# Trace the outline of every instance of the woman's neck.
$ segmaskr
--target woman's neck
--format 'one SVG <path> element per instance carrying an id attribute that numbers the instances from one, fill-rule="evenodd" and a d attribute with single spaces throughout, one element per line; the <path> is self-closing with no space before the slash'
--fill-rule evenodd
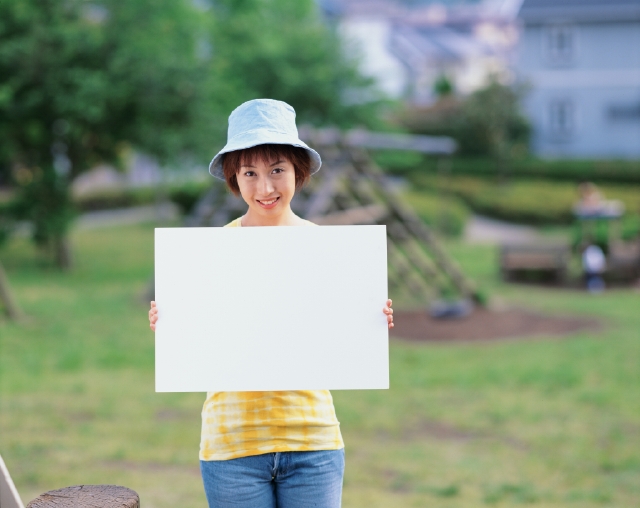
<path id="1" fill-rule="evenodd" d="M 252 213 L 250 208 L 245 215 L 241 217 L 241 223 L 242 227 L 271 226 L 298 226 L 303 224 L 304 220 L 299 217 L 289 208 L 289 209 L 280 214 L 272 216 L 264 216 Z"/>

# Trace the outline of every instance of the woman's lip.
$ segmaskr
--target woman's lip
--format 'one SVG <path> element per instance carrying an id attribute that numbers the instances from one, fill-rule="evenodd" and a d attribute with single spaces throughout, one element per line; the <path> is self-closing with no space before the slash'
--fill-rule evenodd
<path id="1" fill-rule="evenodd" d="M 256 200 L 262 208 L 266 209 L 270 209 L 275 207 L 278 203 L 280 198 L 279 197 L 262 201 L 260 200 Z M 265 202 L 263 201 L 269 202 L 269 204 L 265 204 Z"/>

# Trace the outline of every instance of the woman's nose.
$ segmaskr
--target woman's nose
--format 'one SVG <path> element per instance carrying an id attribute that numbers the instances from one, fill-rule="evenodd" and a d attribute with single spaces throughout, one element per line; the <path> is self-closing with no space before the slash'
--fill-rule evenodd
<path id="1" fill-rule="evenodd" d="M 274 188 L 273 183 L 272 183 L 270 178 L 269 177 L 265 177 L 261 179 L 260 180 L 260 185 L 259 189 L 261 193 L 265 196 L 267 196 L 271 193 L 273 192 Z"/>

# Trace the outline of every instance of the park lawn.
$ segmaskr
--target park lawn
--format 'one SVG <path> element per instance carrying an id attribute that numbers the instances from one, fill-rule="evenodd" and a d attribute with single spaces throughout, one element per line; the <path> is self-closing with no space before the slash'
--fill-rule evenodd
<path id="1" fill-rule="evenodd" d="M 344 507 L 434 506 L 447 507 L 511 506 L 523 503 L 541 507 L 638 506 L 640 502 L 640 293 L 632 289 L 614 290 L 595 297 L 576 291 L 504 285 L 496 279 L 495 250 L 489 247 L 451 243 L 447 246 L 465 270 L 501 304 L 518 305 L 556 314 L 570 313 L 601 317 L 605 329 L 561 339 L 553 337 L 474 344 L 419 344 L 392 340 L 390 391 L 334 391 L 334 398 L 347 448 Z M 77 267 L 72 274 L 59 274 L 38 257 L 24 240 L 17 239 L 0 252 L 15 291 L 30 320 L 22 324 L 0 323 L 0 449 L 25 503 L 46 490 L 75 484 L 114 483 L 136 489 L 145 508 L 206 506 L 198 471 L 199 416 L 204 394 L 154 394 L 153 338 L 148 329 L 143 294 L 153 272 L 153 229 L 148 225 L 75 233 Z"/>

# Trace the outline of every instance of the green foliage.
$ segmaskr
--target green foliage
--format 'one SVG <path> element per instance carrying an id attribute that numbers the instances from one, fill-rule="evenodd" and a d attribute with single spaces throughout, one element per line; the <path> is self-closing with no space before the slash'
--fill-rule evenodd
<path id="1" fill-rule="evenodd" d="M 157 201 L 157 191 L 152 188 L 126 188 L 128 189 L 101 191 L 93 193 L 74 199 L 74 204 L 78 210 L 85 211 L 104 210 L 138 206 L 151 204 Z M 185 184 L 173 185 L 163 189 L 163 193 L 174 203 L 178 206 L 183 214 L 188 214 L 201 196 L 210 188 L 210 183 L 189 183 Z"/>
<path id="2" fill-rule="evenodd" d="M 510 178 L 535 178 L 562 181 L 567 181 L 576 183 L 586 181 L 608 183 L 627 183 L 640 184 L 640 160 L 549 160 L 532 158 L 512 159 L 505 164 L 503 174 L 499 174 L 495 161 L 486 157 L 456 157 L 451 158 L 449 162 L 451 174 L 484 177 L 508 176 Z M 438 173 L 440 168 L 439 159 L 432 157 L 424 157 L 412 164 L 398 165 L 392 166 L 395 172 L 407 175 L 426 173 Z"/>
<path id="3" fill-rule="evenodd" d="M 462 199 L 469 208 L 481 214 L 509 221 L 537 225 L 570 224 L 574 222 L 573 207 L 579 199 L 576 185 L 569 182 L 557 182 L 545 180 L 516 180 L 500 182 L 491 179 L 466 176 L 448 177 L 424 174 L 413 174 L 410 178 L 416 189 L 428 192 L 450 192 Z M 640 210 L 640 188 L 633 186 L 602 185 L 598 187 L 607 199 L 616 199 L 623 202 L 628 213 L 624 229 L 626 237 L 631 237 L 639 233 L 635 226 Z"/>
<path id="4" fill-rule="evenodd" d="M 456 237 L 461 235 L 469 215 L 467 207 L 455 196 L 450 194 L 409 191 L 403 193 L 403 201 L 413 208 L 413 209 L 427 225 L 444 235 Z"/>
<path id="5" fill-rule="evenodd" d="M 205 28 L 191 3 L 186 0 L 138 0 L 127 2 L 108 0 L 95 4 L 79 0 L 60 2 L 45 0 L 8 0 L 0 4 L 0 168 L 13 168 L 18 184 L 22 184 L 20 173 L 35 175 L 30 181 L 19 187 L 16 210 L 20 217 L 34 221 L 35 240 L 39 243 L 60 243 L 69 228 L 72 216 L 67 187 L 70 179 L 99 162 L 119 163 L 128 146 L 133 145 L 164 160 L 178 156 L 185 150 L 195 148 L 191 132 L 197 125 L 198 104 L 205 96 L 204 65 L 196 56 L 197 37 Z"/>
<path id="6" fill-rule="evenodd" d="M 432 135 L 444 135 L 453 137 L 459 144 L 459 154 L 466 156 L 489 156 L 498 164 L 499 170 L 506 161 L 526 154 L 531 130 L 529 123 L 521 112 L 520 101 L 523 91 L 502 85 L 494 81 L 486 87 L 464 98 L 444 94 L 435 105 L 425 108 L 414 108 L 401 114 L 399 119 L 400 123 L 414 133 Z"/>
<path id="7" fill-rule="evenodd" d="M 403 150 L 394 150 L 388 149 L 386 150 L 371 151 L 371 155 L 378 166 L 382 168 L 385 173 L 390 173 L 402 175 L 407 175 L 420 170 L 424 163 L 424 157 L 422 153 Z"/>
<path id="8" fill-rule="evenodd" d="M 21 181 L 21 174 L 44 174 L 43 179 L 19 187 L 18 206 L 22 217 L 49 216 L 35 226 L 39 241 L 55 240 L 70 228 L 69 204 L 60 204 L 66 193 L 57 188 L 102 161 L 119 166 L 132 147 L 169 163 L 188 154 L 207 161 L 224 142 L 227 116 L 240 102 L 259 97 L 282 99 L 294 105 L 302 122 L 333 123 L 343 126 L 372 123 L 376 106 L 371 81 L 360 76 L 354 63 L 344 58 L 338 37 L 323 23 L 313 0 L 221 0 L 212 4 L 187 0 L 103 0 L 94 3 L 83 0 L 7 0 L 0 3 L 0 182 Z M 193 193 L 182 193 L 177 199 L 188 208 Z M 32 201 L 35 195 L 48 197 L 39 203 Z M 50 190 L 38 187 L 55 183 Z"/>
<path id="9" fill-rule="evenodd" d="M 123 149 L 130 143 L 159 157 L 175 156 L 190 143 L 187 128 L 192 126 L 194 102 L 202 92 L 202 65 L 195 56 L 196 35 L 204 30 L 195 10 L 186 0 L 139 0 L 128 2 L 104 1 L 97 5 L 78 0 L 65 2 L 8 0 L 0 5 L 0 73 L 3 99 L 0 103 L 0 160 L 3 165 L 21 165 L 31 168 L 67 162 L 70 178 L 99 162 L 118 162 Z"/>
<path id="10" fill-rule="evenodd" d="M 234 107 L 247 100 L 264 97 L 282 100 L 291 104 L 296 110 L 300 123 L 309 122 L 313 124 L 335 124 L 345 127 L 361 124 L 368 125 L 374 121 L 376 104 L 371 80 L 360 75 L 354 62 L 347 59 L 338 38 L 321 18 L 314 0 L 221 0 L 215 2 L 213 26 L 211 36 L 215 72 L 222 81 L 224 106 Z"/>
<path id="11" fill-rule="evenodd" d="M 447 76 L 443 74 L 437 78 L 434 84 L 434 91 L 437 97 L 442 97 L 447 96 L 453 94 L 454 90 L 453 83 L 449 80 Z"/>
<path id="12" fill-rule="evenodd" d="M 169 199 L 179 207 L 182 214 L 186 215 L 190 214 L 198 201 L 206 191 L 210 189 L 210 184 L 191 184 L 177 187 L 170 189 L 169 194 Z"/>

